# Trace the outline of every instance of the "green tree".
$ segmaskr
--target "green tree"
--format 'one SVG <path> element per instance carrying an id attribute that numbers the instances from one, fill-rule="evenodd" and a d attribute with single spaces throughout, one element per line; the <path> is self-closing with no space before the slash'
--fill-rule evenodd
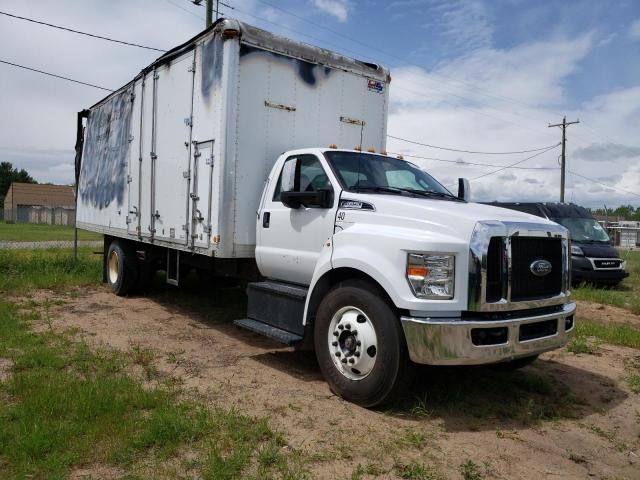
<path id="1" fill-rule="evenodd" d="M 19 170 L 13 167 L 12 163 L 8 162 L 0 162 L 0 208 L 4 208 L 4 199 L 9 188 L 12 182 L 31 183 L 37 183 L 37 181 L 30 176 L 26 170 L 22 169 Z"/>

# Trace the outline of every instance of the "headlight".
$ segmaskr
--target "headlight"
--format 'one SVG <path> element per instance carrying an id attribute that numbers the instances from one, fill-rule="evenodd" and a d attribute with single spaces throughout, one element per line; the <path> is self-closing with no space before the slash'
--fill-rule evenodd
<path id="1" fill-rule="evenodd" d="M 582 249 L 578 246 L 572 245 L 571 248 L 571 255 L 584 256 L 584 253 Z"/>
<path id="2" fill-rule="evenodd" d="M 455 257 L 453 255 L 431 254 L 417 254 L 411 253 L 408 256 L 407 267 L 407 278 L 413 293 L 417 298 L 438 299 L 451 299 L 454 294 Z"/>

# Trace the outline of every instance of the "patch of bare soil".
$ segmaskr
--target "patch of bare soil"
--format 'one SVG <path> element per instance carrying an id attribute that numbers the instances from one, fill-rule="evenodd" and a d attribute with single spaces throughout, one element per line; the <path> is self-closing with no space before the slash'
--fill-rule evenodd
<path id="1" fill-rule="evenodd" d="M 455 389 L 456 379 L 473 377 L 475 386 L 460 393 L 480 405 L 501 394 L 500 389 L 477 380 L 483 369 L 453 369 L 422 372 L 413 388 L 414 396 L 426 399 L 392 411 L 370 411 L 345 402 L 333 395 L 319 372 L 313 353 L 296 351 L 235 327 L 212 312 L 192 305 L 178 307 L 180 293 L 142 297 L 119 298 L 102 288 L 64 297 L 65 305 L 49 305 L 52 327 L 61 330 L 76 326 L 90 345 L 97 347 L 108 346 L 127 351 L 133 346 L 155 350 L 153 365 L 162 375 L 176 377 L 197 396 L 222 407 L 236 407 L 245 414 L 270 417 L 272 425 L 284 433 L 290 447 L 300 449 L 313 456 L 311 475 L 319 479 L 349 478 L 359 463 L 371 473 L 361 478 L 401 478 L 401 466 L 415 462 L 436 468 L 445 478 L 462 479 L 461 464 L 472 460 L 483 478 L 514 479 L 586 479 L 640 479 L 640 396 L 629 391 L 624 382 L 625 362 L 639 353 L 634 350 L 603 345 L 597 355 L 574 355 L 564 349 L 546 354 L 523 372 L 550 379 L 552 387 L 569 391 L 571 418 L 537 413 L 541 405 L 527 395 L 516 404 L 526 411 L 505 418 L 479 413 L 432 402 L 444 388 Z M 543 419 L 531 422 L 520 421 L 529 414 Z M 543 405 L 553 412 L 554 405 Z"/>
<path id="2" fill-rule="evenodd" d="M 585 301 L 578 301 L 579 317 L 584 319 L 595 320 L 604 323 L 629 324 L 640 329 L 640 315 L 637 315 L 625 309 L 614 306 Z"/>
<path id="3" fill-rule="evenodd" d="M 4 358 L 0 358 L 0 383 L 5 381 L 9 378 L 10 372 L 13 366 L 13 361 L 9 359 Z"/>
<path id="4" fill-rule="evenodd" d="M 117 467 L 107 465 L 95 464 L 76 469 L 69 474 L 69 480 L 110 480 L 119 478 L 123 476 L 125 472 L 121 469 Z"/>

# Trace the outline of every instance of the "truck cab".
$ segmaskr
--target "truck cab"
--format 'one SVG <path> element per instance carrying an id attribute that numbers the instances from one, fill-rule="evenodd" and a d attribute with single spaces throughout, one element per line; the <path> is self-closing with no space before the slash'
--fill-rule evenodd
<path id="1" fill-rule="evenodd" d="M 568 262 L 570 237 L 566 228 L 540 217 L 468 202 L 463 195 L 454 195 L 422 169 L 400 158 L 355 150 L 311 148 L 286 152 L 279 157 L 266 181 L 256 215 L 256 262 L 264 281 L 248 284 L 248 318 L 237 321 L 238 325 L 294 345 L 312 340 L 323 373 L 337 394 L 368 407 L 384 402 L 406 383 L 414 364 L 447 365 L 501 364 L 517 367 L 530 363 L 542 352 L 564 346 L 574 329 L 575 303 L 570 300 Z"/>
<path id="2" fill-rule="evenodd" d="M 629 275 L 626 271 L 626 262 L 620 258 L 619 253 L 613 245 L 606 231 L 597 221 L 588 210 L 578 205 L 548 202 L 544 203 L 493 202 L 492 205 L 524 212 L 552 220 L 568 229 L 571 241 L 571 266 L 572 282 L 576 284 L 583 282 L 605 285 L 616 285 Z"/>

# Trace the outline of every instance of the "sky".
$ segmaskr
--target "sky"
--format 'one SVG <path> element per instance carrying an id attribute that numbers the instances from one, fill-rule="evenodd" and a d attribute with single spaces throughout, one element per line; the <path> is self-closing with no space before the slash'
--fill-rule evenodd
<path id="1" fill-rule="evenodd" d="M 547 125 L 580 119 L 567 129 L 567 163 L 566 200 L 590 207 L 640 204 L 640 2 L 636 0 L 529 1 L 525 0 L 225 0 L 221 13 L 288 37 L 334 50 L 351 57 L 383 64 L 391 70 L 388 134 L 424 144 L 474 152 L 519 152 L 559 144 L 562 130 Z M 0 160 L 28 170 L 39 182 L 72 183 L 76 112 L 104 98 L 104 91 L 0 64 Z M 205 9 L 186 0 L 0 0 L 0 11 L 166 50 L 197 34 L 204 26 Z M 0 15 L 0 59 L 113 89 L 122 86 L 158 56 L 160 52 L 106 42 Z M 519 154 L 491 155 L 450 151 L 388 138 L 388 151 L 401 153 L 448 186 L 456 186 L 458 176 L 470 179 L 473 201 L 558 201 L 560 189 L 559 148 Z M 519 168 L 502 168 L 517 163 Z"/>

